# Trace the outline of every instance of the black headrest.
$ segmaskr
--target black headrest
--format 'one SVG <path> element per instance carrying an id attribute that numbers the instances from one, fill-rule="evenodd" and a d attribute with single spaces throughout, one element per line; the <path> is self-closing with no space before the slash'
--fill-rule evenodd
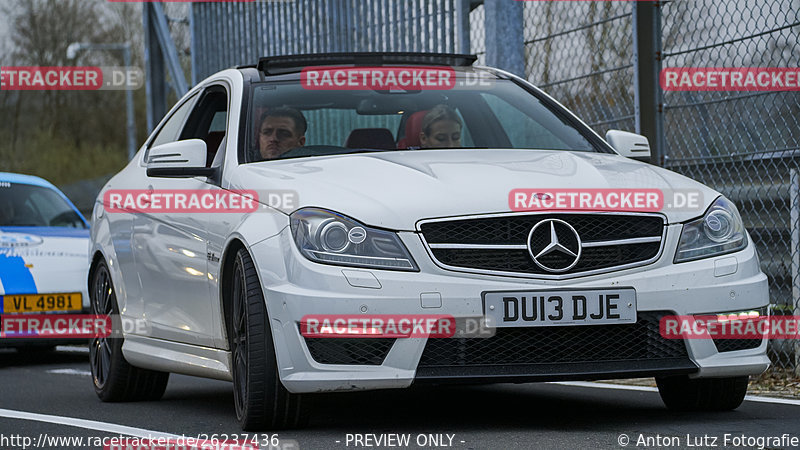
<path id="1" fill-rule="evenodd" d="M 394 149 L 396 145 L 391 131 L 385 128 L 365 128 L 361 129 L 354 129 L 350 134 L 344 146 L 350 148 L 387 149 L 385 150 Z"/>

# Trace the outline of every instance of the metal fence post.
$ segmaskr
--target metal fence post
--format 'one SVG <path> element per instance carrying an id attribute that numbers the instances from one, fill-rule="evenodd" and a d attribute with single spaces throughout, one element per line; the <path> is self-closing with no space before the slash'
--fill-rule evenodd
<path id="1" fill-rule="evenodd" d="M 132 160 L 136 152 L 136 136 L 135 117 L 133 93 L 131 89 L 126 89 L 126 114 L 127 132 L 128 154 L 128 160 Z M 131 67 L 131 50 L 129 44 L 125 44 L 122 49 L 124 62 L 126 70 Z"/>
<path id="2" fill-rule="evenodd" d="M 143 8 L 143 17 L 145 37 L 145 68 L 146 94 L 148 99 L 147 114 L 147 129 L 148 135 L 158 123 L 162 119 L 169 109 L 166 103 L 167 97 L 167 84 L 164 74 L 164 69 L 168 69 L 172 79 L 171 86 L 179 99 L 188 91 L 188 85 L 171 35 L 163 8 L 160 3 L 144 3 Z"/>
<path id="3" fill-rule="evenodd" d="M 793 314 L 796 318 L 800 313 L 800 175 L 797 169 L 790 168 L 790 209 L 791 251 L 791 270 L 790 274 L 791 278 L 792 290 Z M 794 374 L 800 376 L 800 343 L 795 338 L 794 343 Z"/>
<path id="4" fill-rule="evenodd" d="M 146 116 L 147 134 L 149 135 L 167 111 L 166 99 L 167 89 L 164 73 L 164 57 L 155 34 L 151 14 L 152 4 L 144 2 L 143 7 L 144 47 L 145 83 L 147 101 Z"/>
<path id="5" fill-rule="evenodd" d="M 525 78 L 523 18 L 523 2 L 511 1 L 495 1 L 484 2 L 485 20 L 486 64 L 508 71 L 521 77 Z"/>
<path id="6" fill-rule="evenodd" d="M 659 1 L 646 2 L 634 2 L 633 9 L 633 37 L 634 51 L 633 55 L 634 73 L 634 91 L 636 131 L 649 139 L 652 153 L 652 160 L 656 165 L 664 166 L 666 154 L 663 123 L 663 96 L 659 83 L 662 55 L 661 30 L 662 25 L 661 16 L 661 6 Z"/>
<path id="7" fill-rule="evenodd" d="M 454 0 L 455 4 L 455 24 L 454 22 L 456 40 L 457 44 L 456 49 L 456 53 L 469 54 L 470 52 L 470 21 L 469 17 L 470 9 L 470 0 Z"/>
<path id="8" fill-rule="evenodd" d="M 196 11 L 190 2 L 188 13 L 189 27 L 191 39 L 190 40 L 190 56 L 191 60 L 190 69 L 191 73 L 190 74 L 191 86 L 195 86 L 199 82 L 198 69 L 198 59 L 197 55 L 198 47 L 196 39 L 199 35 L 196 28 L 194 11 Z"/>

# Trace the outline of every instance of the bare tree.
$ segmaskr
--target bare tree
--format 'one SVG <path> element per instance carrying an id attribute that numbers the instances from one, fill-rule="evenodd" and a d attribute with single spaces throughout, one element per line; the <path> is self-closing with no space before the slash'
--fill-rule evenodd
<path id="1" fill-rule="evenodd" d="M 58 158 L 65 162 L 81 161 L 83 173 L 93 173 L 92 165 L 104 165 L 106 160 L 114 160 L 117 154 L 124 155 L 126 130 L 124 93 L 120 91 L 42 91 L 0 91 L 0 120 L 0 142 L 0 164 L 7 170 L 17 169 L 32 172 L 31 168 L 54 171 L 57 177 L 66 178 L 51 159 Z M 79 53 L 74 60 L 67 58 L 67 47 L 74 42 L 101 44 L 127 42 L 132 44 L 134 65 L 142 67 L 141 4 L 109 3 L 103 0 L 4 0 L 0 10 L 8 19 L 10 39 L 3 43 L 2 66 L 122 66 L 121 52 L 87 50 Z M 140 102 L 138 123 L 144 128 L 144 94 L 138 92 L 134 95 Z M 51 172 L 38 174 L 52 177 Z M 46 169 L 48 163 L 53 169 Z"/>
<path id="2" fill-rule="evenodd" d="M 66 51 L 71 42 L 103 42 L 107 36 L 99 19 L 97 1 L 73 0 L 29 0 L 18 3 L 17 13 L 12 20 L 12 42 L 14 46 L 13 56 L 19 65 L 40 66 L 65 66 L 74 65 L 74 61 L 68 60 Z M 51 134 L 75 129 L 69 118 L 75 116 L 64 114 L 80 102 L 85 102 L 87 96 L 83 93 L 59 91 L 36 92 L 22 97 L 39 97 L 41 124 L 47 128 Z"/>

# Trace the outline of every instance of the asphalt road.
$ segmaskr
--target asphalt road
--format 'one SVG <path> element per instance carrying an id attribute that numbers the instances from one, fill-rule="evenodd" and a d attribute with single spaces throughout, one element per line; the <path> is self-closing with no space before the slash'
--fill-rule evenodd
<path id="1" fill-rule="evenodd" d="M 592 383 L 564 384 L 559 383 L 435 388 L 414 388 L 407 390 L 316 395 L 314 415 L 308 428 L 277 433 L 279 449 L 410 448 L 501 449 L 534 448 L 759 448 L 800 448 L 800 401 L 782 403 L 748 400 L 736 412 L 677 414 L 664 409 L 657 392 L 629 387 L 620 388 Z M 0 350 L 0 449 L 45 448 L 103 448 L 102 437 L 109 445 L 119 435 L 157 438 L 166 435 L 226 439 L 245 439 L 236 422 L 230 383 L 172 374 L 165 397 L 157 402 L 102 404 L 91 389 L 87 349 L 76 347 L 59 347 L 58 351 L 44 355 L 22 355 L 12 350 Z M 248 434 L 247 440 L 272 438 Z M 781 439 L 777 441 L 758 441 L 767 437 Z"/>

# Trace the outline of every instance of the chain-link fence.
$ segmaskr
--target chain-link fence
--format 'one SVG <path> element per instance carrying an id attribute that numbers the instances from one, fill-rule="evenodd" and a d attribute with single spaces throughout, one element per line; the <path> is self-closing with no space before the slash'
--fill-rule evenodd
<path id="1" fill-rule="evenodd" d="M 634 129 L 632 30 L 632 2 L 591 1 L 587 2 L 533 1 L 524 3 L 523 19 L 524 29 L 525 74 L 530 81 L 570 107 L 580 117 L 599 132 L 604 133 L 609 129 Z"/>
<path id="2" fill-rule="evenodd" d="M 637 70 L 650 63 L 655 74 L 660 67 L 797 67 L 800 62 L 800 0 L 676 0 L 655 2 L 600 1 L 582 2 L 539 1 L 523 2 L 524 35 L 520 36 L 526 61 L 523 75 L 570 108 L 602 135 L 609 129 L 636 130 L 644 115 L 662 121 L 652 145 L 659 146 L 666 167 L 711 186 L 736 202 L 761 258 L 762 270 L 768 275 L 774 314 L 797 314 L 800 309 L 800 208 L 798 160 L 800 153 L 800 92 L 665 92 L 636 78 Z M 770 356 L 777 367 L 800 367 L 800 351 L 794 342 L 777 340 L 770 343 Z M 636 40 L 644 35 L 655 36 L 655 52 L 637 58 Z M 636 23 L 636 8 L 655 6 L 654 20 L 649 28 Z M 654 95 L 656 110 L 637 110 L 637 96 Z M 481 47 L 474 38 L 483 29 L 472 19 L 473 51 Z"/>
<path id="3" fill-rule="evenodd" d="M 715 188 L 736 203 L 761 257 L 762 269 L 768 276 L 774 313 L 795 315 L 800 307 L 800 275 L 798 231 L 797 174 L 800 151 L 800 92 L 682 92 L 666 91 L 664 95 L 664 122 L 666 166 Z M 663 3 L 663 67 L 797 67 L 800 62 L 800 0 L 677 0 Z M 770 347 L 773 364 L 782 367 L 796 366 L 794 341 L 776 340 Z"/>
<path id="4" fill-rule="evenodd" d="M 477 64 L 483 65 L 486 63 L 485 59 L 486 49 L 485 42 L 486 38 L 485 21 L 485 14 L 484 5 L 480 4 L 469 13 L 470 39 L 470 51 L 478 56 Z"/>

